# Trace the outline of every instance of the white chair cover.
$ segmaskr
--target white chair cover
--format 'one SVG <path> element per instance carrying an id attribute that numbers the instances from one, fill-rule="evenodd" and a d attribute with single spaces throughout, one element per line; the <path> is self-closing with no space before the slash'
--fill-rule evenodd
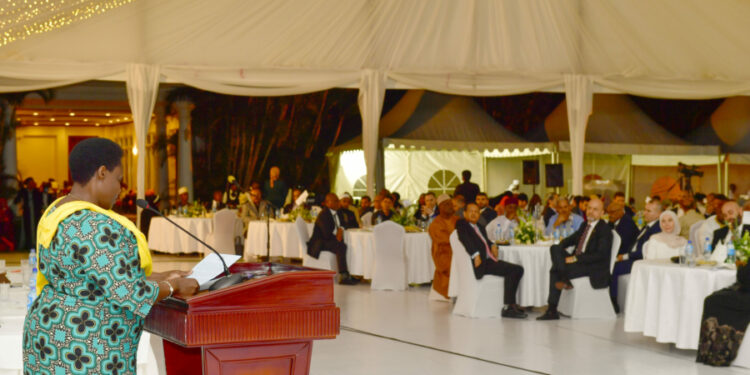
<path id="1" fill-rule="evenodd" d="M 368 228 L 372 227 L 371 221 L 372 217 L 372 212 L 369 212 L 361 216 L 360 220 L 363 228 Z"/>
<path id="2" fill-rule="evenodd" d="M 301 248 L 304 249 L 303 260 L 303 266 L 313 268 L 330 270 L 338 272 L 338 269 L 336 257 L 334 253 L 327 251 L 321 251 L 317 260 L 316 259 L 307 254 L 307 243 L 309 239 L 309 235 L 306 222 L 300 217 L 295 220 L 295 226 L 300 244 Z"/>
<path id="3" fill-rule="evenodd" d="M 241 234 L 242 230 L 242 222 L 237 219 L 237 210 L 223 209 L 215 213 L 213 219 L 213 232 L 210 237 L 211 241 L 207 241 L 219 252 L 225 254 L 235 254 L 235 237 Z"/>
<path id="4" fill-rule="evenodd" d="M 619 276 L 618 281 L 617 301 L 620 308 L 620 311 L 624 312 L 627 298 L 627 291 L 629 284 L 630 278 L 630 274 L 626 274 Z"/>
<path id="5" fill-rule="evenodd" d="M 376 290 L 405 290 L 407 287 L 406 270 L 406 264 L 404 248 L 404 241 L 405 231 L 402 226 L 392 221 L 386 221 L 374 227 L 375 253 L 374 270 L 371 285 L 371 289 Z"/>
<path id="6" fill-rule="evenodd" d="M 705 221 L 706 220 L 700 220 L 690 226 L 688 239 L 692 242 L 694 249 L 697 249 L 698 240 L 697 235 L 698 237 L 698 229 L 702 226 Z"/>
<path id="7" fill-rule="evenodd" d="M 569 316 L 574 319 L 585 319 L 589 318 L 598 319 L 615 319 L 616 315 L 610 299 L 608 288 L 596 289 L 592 288 L 588 277 L 582 277 L 571 280 L 574 289 L 564 289 L 561 295 L 558 310 L 562 313 Z M 619 235 L 613 230 L 612 232 L 613 236 L 610 263 L 610 270 L 612 272 L 621 241 Z"/>
<path id="8" fill-rule="evenodd" d="M 745 339 L 740 346 L 738 350 L 737 356 L 733 362 L 732 361 L 732 366 L 744 367 L 745 368 L 750 368 L 750 345 L 749 340 Z"/>
<path id="9" fill-rule="evenodd" d="M 504 289 L 504 278 L 493 275 L 485 275 L 481 280 L 477 280 L 473 271 L 472 261 L 459 239 L 456 231 L 454 230 L 450 237 L 451 246 L 453 250 L 454 268 L 451 273 L 457 275 L 458 284 L 457 299 L 452 314 L 475 318 L 492 317 L 500 317 L 502 312 L 502 301 Z"/>

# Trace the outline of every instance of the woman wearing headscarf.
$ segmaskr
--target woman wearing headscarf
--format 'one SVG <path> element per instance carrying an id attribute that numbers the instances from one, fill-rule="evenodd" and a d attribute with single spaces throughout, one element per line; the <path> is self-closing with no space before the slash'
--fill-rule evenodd
<path id="1" fill-rule="evenodd" d="M 39 258 L 39 273 L 37 279 L 37 297 L 27 313 L 24 324 L 23 347 L 24 373 L 35 374 L 136 373 L 136 353 L 145 318 L 156 302 L 173 294 L 192 295 L 199 289 L 196 280 L 182 277 L 185 273 L 177 272 L 152 273 L 150 255 L 145 236 L 126 218 L 110 211 L 118 195 L 122 178 L 122 148 L 112 141 L 101 138 L 91 138 L 78 143 L 69 155 L 70 172 L 74 182 L 69 194 L 53 202 L 42 216 L 37 233 L 37 250 Z"/>
<path id="2" fill-rule="evenodd" d="M 668 259 L 678 255 L 688 242 L 685 238 L 680 236 L 681 229 L 677 215 L 672 210 L 664 210 L 659 217 L 659 224 L 662 232 L 652 235 L 643 247 L 643 255 L 644 259 Z"/>

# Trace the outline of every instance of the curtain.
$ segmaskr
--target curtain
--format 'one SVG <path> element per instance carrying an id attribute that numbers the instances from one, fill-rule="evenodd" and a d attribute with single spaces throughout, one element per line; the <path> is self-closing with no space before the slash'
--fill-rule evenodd
<path id="1" fill-rule="evenodd" d="M 154 108 L 158 91 L 160 76 L 160 70 L 159 66 L 140 64 L 131 64 L 127 66 L 127 77 L 126 86 L 128 99 L 132 114 L 135 129 L 137 153 L 137 198 L 142 199 L 145 197 L 145 159 L 147 154 L 146 145 L 146 138 L 151 120 L 151 115 Z M 140 225 L 140 215 L 138 215 L 138 225 Z M 137 208 L 140 214 L 141 209 Z"/>
<path id="2" fill-rule="evenodd" d="M 583 194 L 583 155 L 587 123 L 592 110 L 593 94 L 593 85 L 592 81 L 589 77 L 582 75 L 565 75 L 565 88 L 571 149 L 572 167 L 572 194 L 579 195 Z"/>
<path id="3" fill-rule="evenodd" d="M 385 90 L 386 78 L 383 72 L 372 70 L 365 70 L 362 74 L 359 91 L 358 102 L 362 119 L 362 130 L 363 148 L 367 173 L 367 194 L 374 197 L 375 189 L 376 168 L 378 161 L 378 157 L 382 157 L 382 152 L 378 152 L 379 146 L 379 121 L 385 95 Z"/>
<path id="4" fill-rule="evenodd" d="M 0 93 L 32 91 L 69 85 L 116 74 L 124 71 L 125 64 L 103 62 L 99 63 L 61 63 L 57 62 L 41 63 L 6 61 L 0 61 Z"/>

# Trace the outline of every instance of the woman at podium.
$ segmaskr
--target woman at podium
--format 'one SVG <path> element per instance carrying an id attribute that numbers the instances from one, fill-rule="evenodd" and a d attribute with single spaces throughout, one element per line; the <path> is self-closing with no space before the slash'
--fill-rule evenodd
<path id="1" fill-rule="evenodd" d="M 154 303 L 173 294 L 192 295 L 198 290 L 198 283 L 179 272 L 152 273 L 150 255 L 145 236 L 127 219 L 110 210 L 118 195 L 122 178 L 122 149 L 114 142 L 101 138 L 91 138 L 81 142 L 70 152 L 69 165 L 74 184 L 70 193 L 51 204 L 42 217 L 37 232 L 38 272 L 37 283 L 37 296 L 27 313 L 24 324 L 23 347 L 24 373 L 41 374 L 135 373 L 136 353 L 144 321 Z"/>

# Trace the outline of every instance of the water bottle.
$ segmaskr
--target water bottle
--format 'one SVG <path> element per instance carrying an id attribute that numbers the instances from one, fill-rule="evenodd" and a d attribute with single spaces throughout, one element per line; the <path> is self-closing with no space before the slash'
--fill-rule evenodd
<path id="1" fill-rule="evenodd" d="M 378 215 L 376 219 L 376 223 L 378 224 L 382 223 L 382 216 Z"/>
<path id="2" fill-rule="evenodd" d="M 694 253 L 694 249 L 692 244 L 689 240 L 687 246 L 686 244 L 685 253 L 685 263 L 690 267 L 694 266 L 695 264 Z"/>
<path id="3" fill-rule="evenodd" d="M 500 241 L 502 238 L 502 230 L 501 225 L 502 224 L 498 223 L 495 230 L 495 241 Z"/>
<path id="4" fill-rule="evenodd" d="M 730 264 L 735 264 L 736 260 L 736 253 L 734 245 L 732 241 L 729 241 L 727 251 L 727 257 L 725 261 L 725 263 Z"/>
<path id="5" fill-rule="evenodd" d="M 559 244 L 560 240 L 560 232 L 559 228 L 558 228 L 554 230 L 554 244 Z"/>
<path id="6" fill-rule="evenodd" d="M 705 237 L 703 257 L 705 261 L 706 260 L 710 259 L 712 252 L 712 246 L 709 237 Z"/>
<path id="7" fill-rule="evenodd" d="M 29 292 L 27 298 L 27 309 L 30 309 L 36 297 L 36 280 L 37 276 L 36 259 L 36 254 L 34 249 L 31 249 L 29 256 L 29 267 L 31 267 L 31 273 L 29 283 Z"/>
<path id="8" fill-rule="evenodd" d="M 514 229 L 511 227 L 509 227 L 509 244 L 513 245 L 515 242 Z"/>

